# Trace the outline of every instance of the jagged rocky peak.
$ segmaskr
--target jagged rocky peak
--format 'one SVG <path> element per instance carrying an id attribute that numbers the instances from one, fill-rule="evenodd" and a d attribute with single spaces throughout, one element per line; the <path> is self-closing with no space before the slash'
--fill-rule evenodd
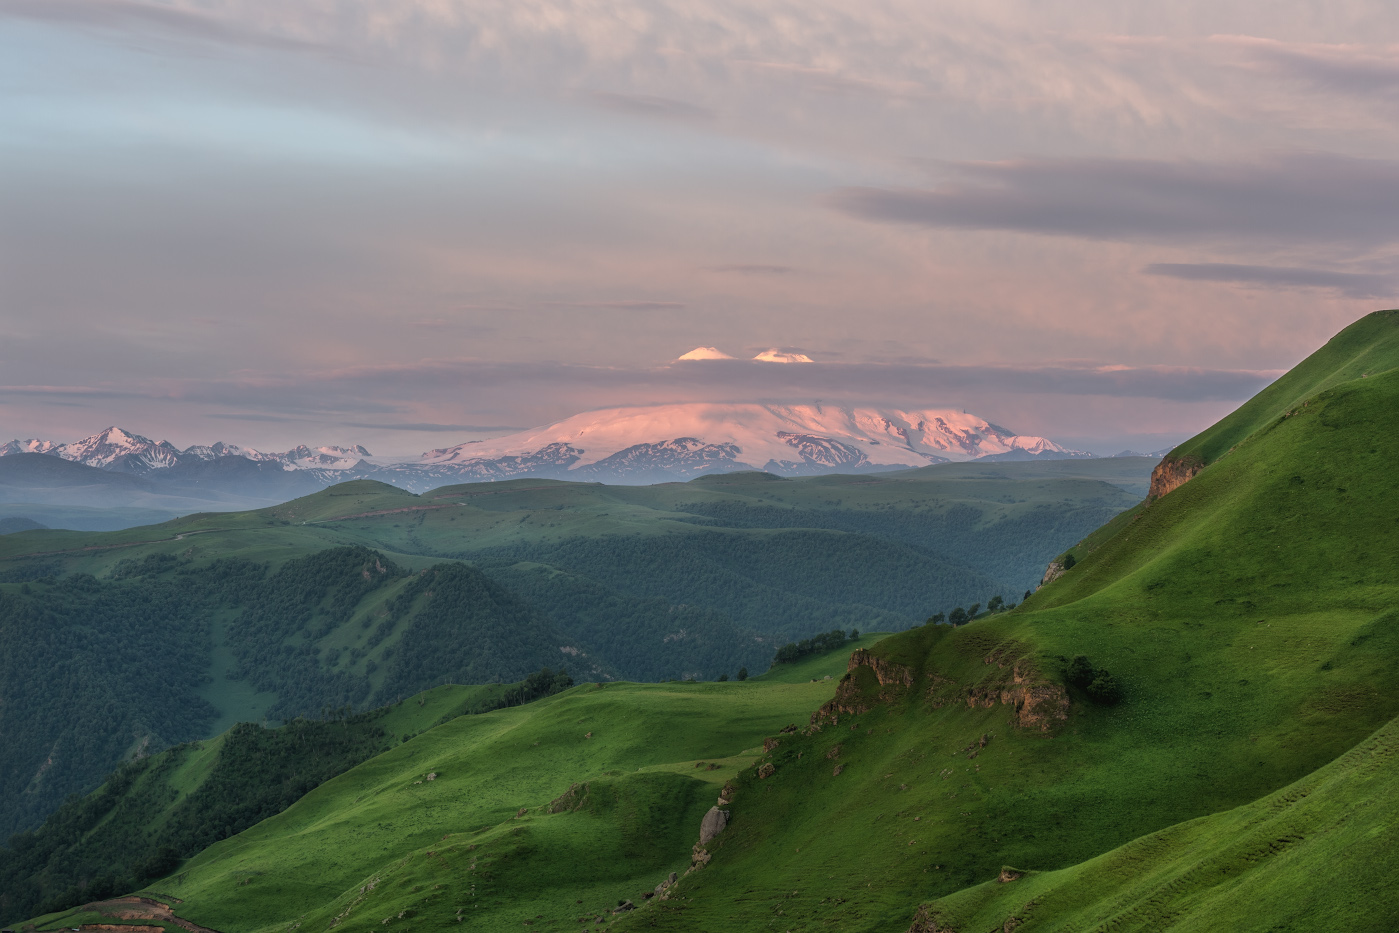
<path id="1" fill-rule="evenodd" d="M 129 465 L 157 469 L 175 465 L 180 459 L 180 451 L 168 441 L 154 441 L 149 438 L 112 426 L 97 434 L 72 443 L 60 445 L 56 452 L 65 459 L 82 463 L 89 466 L 111 468 Z"/>

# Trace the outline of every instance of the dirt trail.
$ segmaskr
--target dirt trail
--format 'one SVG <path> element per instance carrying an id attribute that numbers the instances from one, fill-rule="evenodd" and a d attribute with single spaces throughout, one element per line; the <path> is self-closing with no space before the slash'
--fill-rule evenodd
<path id="1" fill-rule="evenodd" d="M 435 505 L 417 506 L 371 511 L 306 522 L 302 524 L 317 524 L 361 518 L 395 514 L 418 511 L 433 510 L 460 507 L 455 504 L 449 505 Z"/>
<path id="2" fill-rule="evenodd" d="M 503 489 L 475 492 L 466 492 L 440 495 L 435 498 L 472 498 L 484 496 L 493 496 L 508 495 L 520 492 L 547 489 L 560 488 L 555 485 L 542 485 L 530 487 L 516 487 L 508 489 Z"/>
<path id="3" fill-rule="evenodd" d="M 139 896 L 127 896 L 85 905 L 83 909 L 95 911 L 113 919 L 159 921 L 171 923 L 191 933 L 220 933 L 215 930 L 199 925 L 175 915 L 170 905 L 152 898 Z M 103 931 L 115 929 L 113 925 L 102 924 L 87 924 L 80 926 L 81 930 Z M 117 926 L 119 930 L 138 929 L 126 926 Z"/>

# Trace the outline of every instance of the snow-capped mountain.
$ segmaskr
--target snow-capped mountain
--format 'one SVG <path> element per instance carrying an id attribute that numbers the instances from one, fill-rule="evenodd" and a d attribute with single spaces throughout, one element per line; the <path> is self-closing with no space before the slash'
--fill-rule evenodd
<path id="1" fill-rule="evenodd" d="M 1037 458 L 1088 456 L 1037 436 L 1021 436 L 964 412 L 945 410 L 911 411 L 831 406 L 691 403 L 648 407 L 615 408 L 581 414 L 549 426 L 482 442 L 473 442 L 427 452 L 415 467 L 443 475 L 454 472 L 477 479 L 492 479 L 529 473 L 579 478 L 624 479 L 662 474 L 678 478 L 725 470 L 759 469 L 784 475 L 893 469 L 998 455 Z"/>
<path id="2" fill-rule="evenodd" d="M 646 483 L 679 480 L 716 472 L 763 470 L 785 476 L 879 471 L 966 460 L 1058 459 L 1091 455 L 1063 447 L 1043 437 L 1018 435 L 967 412 L 937 409 L 915 410 L 808 405 L 686 403 L 660 406 L 615 408 L 576 415 L 551 425 L 496 438 L 430 451 L 411 461 L 376 460 L 364 446 L 300 446 L 277 454 L 224 443 L 179 448 L 116 427 L 65 445 L 34 439 L 0 445 L 0 455 L 42 453 L 112 471 L 176 477 L 197 469 L 223 483 L 234 474 L 224 470 L 211 475 L 206 467 L 252 462 L 308 475 L 323 486 L 354 478 L 373 478 L 419 492 L 442 485 L 535 476 L 620 483 Z"/>
<path id="3" fill-rule="evenodd" d="M 295 469 L 314 469 L 345 470 L 353 468 L 373 455 L 362 446 L 356 445 L 352 447 L 324 446 L 312 448 L 302 445 L 281 454 L 265 455 L 267 459 L 275 459 Z"/>
<path id="4" fill-rule="evenodd" d="M 372 456 L 363 446 L 343 447 L 333 446 L 311 447 L 302 445 L 285 452 L 271 453 L 220 442 L 210 445 L 193 445 L 182 451 L 166 440 L 158 441 L 113 426 L 99 433 L 75 442 L 62 444 L 36 439 L 11 441 L 0 447 L 0 456 L 23 453 L 49 454 L 94 467 L 122 472 L 145 473 L 172 468 L 186 463 L 214 461 L 227 457 L 240 457 L 257 462 L 274 462 L 289 470 L 343 471 L 358 467 Z"/>
<path id="5" fill-rule="evenodd" d="M 50 452 L 64 459 L 82 463 L 88 466 L 131 472 L 147 472 L 151 470 L 169 468 L 180 462 L 182 452 L 167 441 L 156 442 L 140 435 L 132 434 L 117 427 L 110 427 L 98 434 L 75 442 L 56 446 Z"/>
<path id="6" fill-rule="evenodd" d="M 24 453 L 50 454 L 54 451 L 57 445 L 50 441 L 35 439 L 30 439 L 22 441 L 15 439 L 0 446 L 0 456 Z"/>

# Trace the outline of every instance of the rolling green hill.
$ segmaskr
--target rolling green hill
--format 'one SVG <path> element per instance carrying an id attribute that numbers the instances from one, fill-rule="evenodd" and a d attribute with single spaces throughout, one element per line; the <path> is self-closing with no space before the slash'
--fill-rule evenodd
<path id="1" fill-rule="evenodd" d="M 990 930 L 1024 914 L 1019 930 L 1109 928 L 1179 929 L 1314 930 L 1287 902 L 1352 903 L 1332 920 L 1393 902 L 1396 886 L 1328 862 L 1345 834 L 1327 839 L 1327 822 L 1350 806 L 1368 814 L 1354 830 L 1385 832 L 1381 796 L 1394 774 L 1384 742 L 1365 755 L 1373 782 L 1316 774 L 1398 714 L 1399 528 L 1392 463 L 1399 454 L 1399 370 L 1333 385 L 1286 419 L 1271 421 L 1185 485 L 1149 505 L 1106 543 L 1016 611 L 954 630 L 930 627 L 889 639 L 846 681 L 818 731 L 775 749 L 769 779 L 746 771 L 734 800 L 734 828 L 714 846 L 713 861 L 682 888 L 684 899 L 663 902 L 624 924 L 672 929 L 761 929 L 774 922 L 805 929 L 836 921 L 845 929 L 906 929 L 917 901 L 932 902 L 920 929 Z M 1259 847 L 1258 814 L 1278 812 L 1280 797 L 1228 818 L 1210 816 L 1258 801 L 1298 781 L 1334 787 L 1335 801 L 1280 823 L 1275 850 L 1297 846 L 1290 874 L 1252 873 L 1258 892 L 1299 885 L 1275 910 L 1258 901 L 1223 928 L 1208 910 L 1231 896 L 1221 885 L 1273 850 Z M 1096 703 L 1068 674 L 1078 655 L 1121 684 L 1121 703 Z M 1004 865 L 1050 873 L 1028 883 L 995 883 Z M 1180 879 L 1170 873 L 1200 865 L 1217 869 Z M 1121 863 L 1153 857 L 1138 877 Z"/>
<path id="2" fill-rule="evenodd" d="M 935 612 L 1024 590 L 1001 582 L 1001 570 L 1037 578 L 1044 559 L 1134 501 L 1149 463 L 1106 461 L 1065 470 L 1057 464 L 997 464 L 888 477 L 823 477 L 797 481 L 747 473 L 655 487 L 620 487 L 535 480 L 448 487 L 420 497 L 370 480 L 346 483 L 282 505 L 252 512 L 194 514 L 163 524 L 104 533 L 40 530 L 0 536 L 0 702 L 17 714 L 0 718 L 0 837 L 38 823 L 70 793 L 91 790 L 124 755 L 214 735 L 239 721 L 283 720 L 345 705 L 368 709 L 444 682 L 509 681 L 543 667 L 566 667 L 578 679 L 658 680 L 763 671 L 780 644 L 835 627 L 899 631 Z M 1010 540 L 1013 560 L 990 556 Z"/>
<path id="3" fill-rule="evenodd" d="M 545 909 L 575 914 L 579 898 L 592 910 L 609 911 L 620 897 L 640 897 L 682 864 L 689 838 L 726 781 L 761 752 L 761 740 L 829 697 L 847 656 L 844 650 L 807 658 L 780 677 L 741 683 L 589 684 L 522 706 L 465 716 L 460 713 L 499 697 L 501 687 L 442 687 L 385 709 L 347 719 L 295 723 L 275 731 L 243 725 L 211 742 L 192 744 L 122 768 L 101 791 L 67 806 L 0 860 L 0 885 L 15 893 L 17 874 L 4 871 L 24 863 L 45 879 L 61 864 L 72 875 L 85 858 L 99 865 L 117 849 L 157 851 L 162 843 L 197 857 L 154 886 L 161 894 L 182 899 L 181 916 L 203 911 L 207 924 L 229 930 L 293 920 L 321 905 L 335 914 L 354 915 L 367 872 L 379 878 L 393 910 L 446 920 L 463 905 L 477 924 L 517 924 Z M 467 905 L 419 895 L 437 872 L 466 869 L 477 883 Z M 252 828 L 205 817 L 210 799 L 223 801 L 222 814 L 242 812 L 275 798 L 275 813 Z M 310 792 L 288 807 L 278 768 L 294 770 L 290 783 Z M 224 840 L 206 849 L 188 837 L 201 830 Z M 53 918 L 69 927 L 91 913 L 78 910 Z M 567 885 L 567 899 L 542 882 L 552 877 Z M 47 862 L 22 856 L 43 847 Z M 870 647 L 884 636 L 870 635 L 856 644 Z M 97 887 L 92 899 L 118 893 Z"/>
<path id="4" fill-rule="evenodd" d="M 39 831 L 17 834 L 0 854 L 0 916 L 61 908 L 123 892 L 167 873 L 184 858 L 280 812 L 326 780 L 426 730 L 457 717 L 521 704 L 566 689 L 572 681 L 542 670 L 518 685 L 442 686 L 391 706 L 352 716 L 342 709 L 325 720 L 298 719 L 272 730 L 245 722 L 209 741 L 182 744 L 157 755 L 139 758 L 122 764 L 97 791 L 84 798 L 74 797 L 47 819 Z"/>

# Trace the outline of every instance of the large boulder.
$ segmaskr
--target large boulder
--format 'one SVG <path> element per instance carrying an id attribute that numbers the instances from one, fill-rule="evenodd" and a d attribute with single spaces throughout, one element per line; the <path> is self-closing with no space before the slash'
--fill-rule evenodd
<path id="1" fill-rule="evenodd" d="M 699 841 L 701 846 L 707 845 L 710 841 L 722 832 L 726 827 L 730 817 L 729 811 L 714 806 L 706 813 L 701 824 Z"/>

